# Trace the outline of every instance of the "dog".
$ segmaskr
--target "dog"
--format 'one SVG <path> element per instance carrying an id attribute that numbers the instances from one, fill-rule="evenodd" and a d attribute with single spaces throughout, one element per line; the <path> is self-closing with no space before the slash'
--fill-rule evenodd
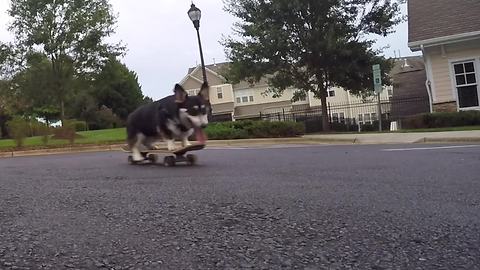
<path id="1" fill-rule="evenodd" d="M 189 96 L 185 90 L 181 85 L 176 84 L 174 88 L 174 94 L 154 102 L 139 107 L 128 116 L 126 125 L 127 133 L 127 143 L 132 153 L 132 157 L 134 161 L 140 161 L 144 159 L 141 154 L 140 149 L 144 148 L 151 149 L 155 149 L 158 142 L 163 140 L 167 142 L 167 147 L 169 151 L 175 150 L 175 139 L 181 140 L 183 147 L 191 145 L 188 139 L 194 133 L 198 143 L 202 144 L 206 144 L 206 136 L 204 130 L 208 123 L 208 115 L 211 109 L 209 101 L 209 84 L 204 82 L 197 96 Z"/>

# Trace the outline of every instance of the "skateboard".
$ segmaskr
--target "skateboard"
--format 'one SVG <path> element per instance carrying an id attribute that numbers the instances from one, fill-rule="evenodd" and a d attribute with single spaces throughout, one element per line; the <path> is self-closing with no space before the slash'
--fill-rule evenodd
<path id="1" fill-rule="evenodd" d="M 170 151 L 166 148 L 162 149 L 149 149 L 141 150 L 140 152 L 144 160 L 140 161 L 134 161 L 131 155 L 128 156 L 128 162 L 131 164 L 139 164 L 145 161 L 149 161 L 151 163 L 157 163 L 160 155 L 165 155 L 163 161 L 163 165 L 167 167 L 171 167 L 175 165 L 180 162 L 184 162 L 188 165 L 195 165 L 197 161 L 197 156 L 193 154 L 189 154 L 185 155 L 187 152 L 199 150 L 205 148 L 205 144 L 195 144 L 177 149 Z M 132 153 L 131 150 L 126 147 L 122 147 L 122 151 L 128 153 Z"/>

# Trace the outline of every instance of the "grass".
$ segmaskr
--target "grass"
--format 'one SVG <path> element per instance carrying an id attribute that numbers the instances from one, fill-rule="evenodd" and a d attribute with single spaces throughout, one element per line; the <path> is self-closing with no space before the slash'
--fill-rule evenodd
<path id="1" fill-rule="evenodd" d="M 75 145 L 97 145 L 113 143 L 121 143 L 125 142 L 126 136 L 126 132 L 125 128 L 119 128 L 115 129 L 111 129 L 90 131 L 78 132 L 83 138 L 75 140 Z M 69 145 L 68 140 L 50 139 L 47 145 L 44 145 L 41 137 L 31 137 L 25 139 L 24 144 L 25 149 L 53 148 L 61 146 Z M 0 140 L 0 150 L 13 150 L 16 146 L 14 140 L 9 139 Z"/>
<path id="2" fill-rule="evenodd" d="M 83 138 L 75 140 L 75 145 L 98 145 L 116 143 L 124 143 L 126 138 L 126 132 L 125 128 L 118 128 L 116 129 L 111 129 L 90 131 L 78 132 Z M 62 140 L 50 139 L 47 145 L 43 144 L 41 137 L 32 137 L 24 139 L 24 149 L 30 149 L 53 148 L 69 145 L 68 140 Z M 480 130 L 480 126 L 465 126 L 463 127 L 435 128 L 427 129 L 415 129 L 401 130 L 394 132 L 397 133 L 427 132 L 457 131 Z M 10 139 L 0 140 L 0 151 L 7 151 L 15 149 L 16 145 L 14 141 Z M 364 133 L 379 133 L 378 131 L 366 132 Z M 358 132 L 350 132 L 354 134 Z"/>

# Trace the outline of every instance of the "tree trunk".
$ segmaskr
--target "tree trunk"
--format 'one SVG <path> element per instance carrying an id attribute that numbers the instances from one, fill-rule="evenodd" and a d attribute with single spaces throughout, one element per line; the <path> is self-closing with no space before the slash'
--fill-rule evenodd
<path id="1" fill-rule="evenodd" d="M 64 104 L 64 100 L 62 98 L 60 103 L 61 109 L 61 113 L 60 118 L 62 126 L 62 127 L 64 126 L 65 116 Z"/>

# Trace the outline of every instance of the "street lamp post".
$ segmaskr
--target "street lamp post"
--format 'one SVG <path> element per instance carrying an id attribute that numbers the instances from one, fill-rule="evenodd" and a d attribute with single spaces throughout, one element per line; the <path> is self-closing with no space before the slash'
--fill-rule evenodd
<path id="1" fill-rule="evenodd" d="M 202 70 L 203 76 L 203 81 L 207 83 L 207 79 L 205 66 L 201 42 L 200 35 L 199 31 L 201 14 L 201 10 L 199 9 L 192 3 L 190 8 L 188 12 L 188 15 L 191 20 L 192 21 L 197 32 L 197 35 L 200 53 Z"/>

